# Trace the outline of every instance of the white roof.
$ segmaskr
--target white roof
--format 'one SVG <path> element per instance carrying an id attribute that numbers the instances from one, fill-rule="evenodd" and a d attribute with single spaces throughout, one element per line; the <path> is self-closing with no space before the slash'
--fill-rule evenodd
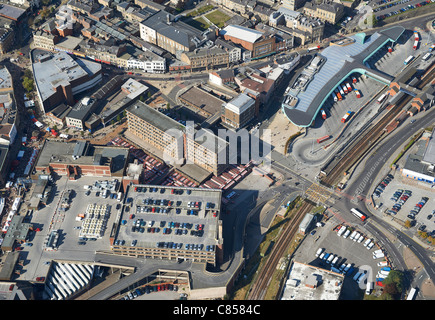
<path id="1" fill-rule="evenodd" d="M 243 93 L 238 96 L 229 102 L 227 103 L 225 107 L 232 112 L 237 114 L 239 115 L 246 111 L 247 109 L 255 103 L 254 99 L 251 98 L 247 95 Z"/>
<path id="2" fill-rule="evenodd" d="M 262 35 L 263 33 L 249 28 L 236 25 L 230 25 L 221 30 L 220 33 L 222 35 L 226 35 L 240 39 L 248 42 L 253 43 L 259 39 Z"/>

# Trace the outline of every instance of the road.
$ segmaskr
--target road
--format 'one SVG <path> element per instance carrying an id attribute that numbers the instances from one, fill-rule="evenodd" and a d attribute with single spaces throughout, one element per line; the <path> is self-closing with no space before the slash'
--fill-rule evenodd
<path id="1" fill-rule="evenodd" d="M 348 211 L 353 207 L 357 207 L 364 212 L 371 212 L 368 208 L 369 204 L 365 201 L 359 201 L 358 205 L 352 202 L 350 199 L 362 195 L 365 200 L 370 193 L 371 184 L 367 183 L 363 184 L 360 177 L 363 177 L 374 182 L 384 167 L 390 165 L 387 162 L 397 149 L 420 130 L 433 124 L 435 117 L 435 108 L 426 113 L 425 116 L 420 118 L 413 123 L 401 128 L 378 146 L 373 153 L 380 156 L 374 156 L 368 157 L 360 174 L 349 183 L 344 192 L 352 197 L 344 197 L 339 206 L 343 212 Z M 376 233 L 379 241 L 382 241 L 388 253 L 394 253 L 393 258 L 394 264 L 403 270 L 407 270 L 402 258 L 395 245 L 390 242 L 387 237 L 378 230 L 377 225 L 382 226 L 383 229 L 387 230 L 396 237 L 414 253 L 423 265 L 431 280 L 435 283 L 435 271 L 433 263 L 426 250 L 401 231 L 394 228 L 385 221 L 372 214 L 366 225 L 368 229 Z"/>

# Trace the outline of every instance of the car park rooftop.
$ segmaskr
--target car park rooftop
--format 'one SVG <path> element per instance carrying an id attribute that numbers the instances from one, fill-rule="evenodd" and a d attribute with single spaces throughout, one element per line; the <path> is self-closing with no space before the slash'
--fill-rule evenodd
<path id="1" fill-rule="evenodd" d="M 181 187 L 149 185 L 132 185 L 127 189 L 124 199 L 124 208 L 118 224 L 118 230 L 112 246 L 114 253 L 124 255 L 167 259 L 171 260 L 180 259 L 188 259 L 215 264 L 215 248 L 221 243 L 220 234 L 221 223 L 219 217 L 221 206 L 221 190 Z"/>

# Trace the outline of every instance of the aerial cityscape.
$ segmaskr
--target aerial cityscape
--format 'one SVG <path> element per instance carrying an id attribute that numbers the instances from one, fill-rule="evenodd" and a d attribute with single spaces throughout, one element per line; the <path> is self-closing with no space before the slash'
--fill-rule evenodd
<path id="1" fill-rule="evenodd" d="M 288 300 L 435 300 L 435 0 L 9 0 L 0 0 L 0 300 L 175 301 L 180 305 L 164 311 L 174 315 L 262 315 L 261 301 Z M 213 310 L 181 305 L 200 300 L 224 302 Z"/>

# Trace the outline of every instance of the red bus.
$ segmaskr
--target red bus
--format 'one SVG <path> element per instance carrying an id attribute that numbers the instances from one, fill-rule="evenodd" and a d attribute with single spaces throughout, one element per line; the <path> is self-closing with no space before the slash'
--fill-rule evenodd
<path id="1" fill-rule="evenodd" d="M 331 136 L 329 135 L 327 135 L 323 137 L 317 139 L 317 143 L 321 143 L 331 138 Z"/>

